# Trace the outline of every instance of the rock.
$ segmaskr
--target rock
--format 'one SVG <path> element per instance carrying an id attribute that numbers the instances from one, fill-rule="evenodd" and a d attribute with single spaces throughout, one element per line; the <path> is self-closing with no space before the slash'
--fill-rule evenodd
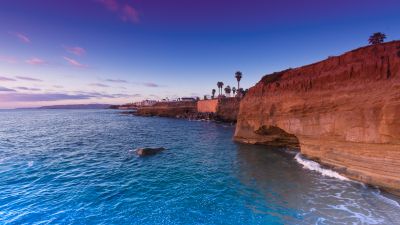
<path id="1" fill-rule="evenodd" d="M 140 107 L 137 111 L 137 115 L 142 116 L 153 116 L 168 117 L 175 118 L 178 116 L 190 113 L 195 113 L 197 110 L 197 102 L 187 102 L 183 101 L 179 102 L 158 102 L 152 106 Z"/>
<path id="2" fill-rule="evenodd" d="M 154 155 L 166 149 L 162 147 L 158 147 L 160 148 L 140 148 L 135 150 L 137 151 L 135 151 L 137 155 L 141 156 L 145 156 Z"/>
<path id="3" fill-rule="evenodd" d="M 400 41 L 395 41 L 382 44 L 365 47 L 348 52 L 340 56 L 332 57 L 318 63 L 265 76 L 251 89 L 241 102 L 234 139 L 240 142 L 281 146 L 299 147 L 302 154 L 323 164 L 337 168 L 346 168 L 338 172 L 343 175 L 362 182 L 381 187 L 389 192 L 400 194 L 400 58 L 397 50 L 400 46 Z"/>

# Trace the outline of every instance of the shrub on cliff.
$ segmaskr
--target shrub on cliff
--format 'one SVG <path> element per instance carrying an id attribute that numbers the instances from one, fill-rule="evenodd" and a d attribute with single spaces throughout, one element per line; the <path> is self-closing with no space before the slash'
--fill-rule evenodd
<path id="1" fill-rule="evenodd" d="M 385 34 L 380 32 L 377 32 L 375 33 L 369 37 L 369 43 L 373 45 L 383 43 L 384 41 L 385 38 L 386 40 L 386 36 Z"/>
<path id="2" fill-rule="evenodd" d="M 226 86 L 224 90 L 226 94 L 226 96 L 230 96 L 231 91 L 231 87 L 229 86 L 230 85 Z"/>
<path id="3" fill-rule="evenodd" d="M 232 90 L 233 96 L 236 96 L 236 91 L 237 91 L 236 87 L 232 87 Z"/>

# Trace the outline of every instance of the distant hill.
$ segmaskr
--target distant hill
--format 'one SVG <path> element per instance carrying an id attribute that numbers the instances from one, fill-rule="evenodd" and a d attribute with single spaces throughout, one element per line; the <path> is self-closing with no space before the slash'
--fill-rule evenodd
<path id="1" fill-rule="evenodd" d="M 109 104 L 74 104 L 72 105 L 61 105 L 43 106 L 36 109 L 106 109 L 110 108 L 111 105 Z"/>

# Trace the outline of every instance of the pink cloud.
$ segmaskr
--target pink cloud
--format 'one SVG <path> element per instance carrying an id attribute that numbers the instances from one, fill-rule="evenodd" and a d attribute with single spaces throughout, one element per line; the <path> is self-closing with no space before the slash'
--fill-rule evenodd
<path id="1" fill-rule="evenodd" d="M 161 85 L 155 83 L 147 82 L 148 83 L 143 83 L 144 86 L 149 87 L 161 87 Z"/>
<path id="2" fill-rule="evenodd" d="M 98 2 L 102 4 L 106 9 L 115 13 L 119 16 L 122 21 L 127 22 L 134 23 L 138 23 L 139 21 L 139 14 L 137 9 L 132 6 L 128 4 L 121 4 L 116 0 L 98 0 Z"/>
<path id="3" fill-rule="evenodd" d="M 4 62 L 12 64 L 17 62 L 17 60 L 13 57 L 8 56 L 4 56 L 0 55 L 0 62 Z"/>
<path id="4" fill-rule="evenodd" d="M 15 90 L 14 89 L 10 89 L 5 87 L 0 86 L 0 92 L 15 92 Z"/>
<path id="5" fill-rule="evenodd" d="M 45 61 L 39 58 L 32 58 L 25 61 L 25 62 L 31 65 L 42 65 L 46 63 Z"/>
<path id="6" fill-rule="evenodd" d="M 99 83 L 93 83 L 89 84 L 90 86 L 99 87 L 110 87 L 110 86 L 105 84 Z"/>
<path id="7" fill-rule="evenodd" d="M 21 42 L 26 43 L 26 44 L 31 43 L 31 40 L 24 34 L 17 32 L 10 32 L 11 35 L 13 35 L 18 38 Z"/>
<path id="8" fill-rule="evenodd" d="M 69 64 L 73 66 L 83 68 L 88 66 L 82 64 L 75 60 L 67 57 L 63 57 Z"/>
<path id="9" fill-rule="evenodd" d="M 70 53 L 74 54 L 78 56 L 81 56 L 85 54 L 86 52 L 86 50 L 84 48 L 76 46 L 77 47 L 65 47 L 66 51 Z"/>
<path id="10" fill-rule="evenodd" d="M 0 81 L 17 81 L 15 79 L 6 77 L 0 76 Z"/>
<path id="11" fill-rule="evenodd" d="M 131 6 L 129 5 L 124 5 L 121 11 L 121 18 L 124 22 L 128 22 L 137 23 L 139 22 L 139 14 L 137 10 Z"/>
<path id="12" fill-rule="evenodd" d="M 40 82 L 44 81 L 36 78 L 24 76 L 16 76 L 17 79 L 29 81 Z"/>
<path id="13" fill-rule="evenodd" d="M 37 88 L 22 87 L 17 87 L 14 89 L 17 89 L 25 91 L 41 91 L 41 89 Z"/>

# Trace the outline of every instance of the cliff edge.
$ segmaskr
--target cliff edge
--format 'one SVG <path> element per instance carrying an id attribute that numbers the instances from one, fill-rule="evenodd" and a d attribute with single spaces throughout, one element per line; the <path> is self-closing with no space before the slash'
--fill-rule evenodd
<path id="1" fill-rule="evenodd" d="M 395 194 L 400 194 L 400 41 L 386 43 L 360 48 L 336 57 L 331 57 L 318 63 L 265 76 L 251 89 L 241 102 L 239 111 L 234 139 L 243 143 L 262 144 L 298 148 L 302 154 L 325 165 L 329 166 L 343 175 L 368 184 L 375 185 Z"/>

